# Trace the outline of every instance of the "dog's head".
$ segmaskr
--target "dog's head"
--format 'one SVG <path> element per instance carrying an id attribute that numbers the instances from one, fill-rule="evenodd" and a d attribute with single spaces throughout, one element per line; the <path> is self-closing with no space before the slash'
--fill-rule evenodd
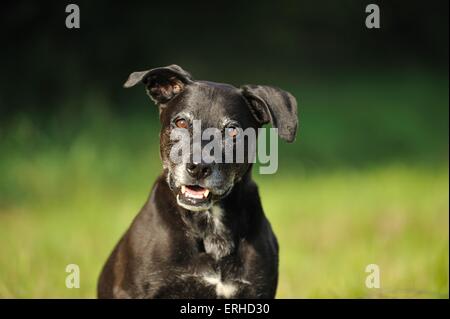
<path id="1" fill-rule="evenodd" d="M 194 123 L 201 123 L 201 130 L 212 128 L 221 133 L 224 150 L 236 148 L 235 144 L 244 130 L 252 127 L 255 131 L 267 122 L 277 128 L 279 136 L 289 142 L 294 141 L 297 129 L 297 104 L 295 98 L 289 93 L 274 87 L 259 85 L 246 85 L 239 88 L 226 84 L 194 80 L 190 74 L 176 65 L 132 73 L 123 86 L 127 88 L 140 83 L 144 84 L 148 94 L 158 107 L 162 126 L 160 134 L 160 153 L 167 175 L 169 186 L 174 193 L 180 206 L 192 211 L 207 210 L 216 202 L 229 194 L 235 184 L 244 176 L 251 166 L 250 156 L 246 146 L 243 163 L 219 161 L 208 162 L 193 160 L 192 153 L 196 145 L 202 147 L 211 141 L 203 140 L 196 142 L 193 130 Z M 171 151 L 177 141 L 170 135 L 177 130 L 184 130 L 190 137 L 188 160 L 180 162 L 171 160 Z"/>

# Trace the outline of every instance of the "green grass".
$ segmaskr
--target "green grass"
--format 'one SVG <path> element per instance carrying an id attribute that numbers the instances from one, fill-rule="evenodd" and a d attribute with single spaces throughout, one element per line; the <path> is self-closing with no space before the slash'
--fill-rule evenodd
<path id="1" fill-rule="evenodd" d="M 290 90 L 300 98 L 301 123 L 298 141 L 293 146 L 280 142 L 279 171 L 274 175 L 256 176 L 264 208 L 278 237 L 280 248 L 280 274 L 277 298 L 376 298 L 381 297 L 448 298 L 449 221 L 448 122 L 448 78 L 408 75 L 378 79 L 341 80 L 336 83 L 311 84 Z M 68 107 L 65 111 L 41 121 L 36 117 L 23 114 L 0 129 L 0 297 L 39 298 L 93 298 L 99 272 L 108 255 L 146 199 L 161 166 L 158 153 L 158 127 L 156 111 L 139 91 L 137 100 L 126 107 L 139 111 L 121 117 L 111 114 L 104 99 L 90 97 L 80 103 L 82 110 Z M 81 289 L 65 288 L 65 266 L 71 263 L 79 264 L 81 271 Z M 381 289 L 365 288 L 365 267 L 373 262 L 381 268 Z"/>
<path id="2" fill-rule="evenodd" d="M 379 297 L 448 297 L 448 171 L 444 167 L 433 170 L 393 165 L 364 171 L 342 171 L 305 178 L 301 176 L 285 178 L 264 177 L 265 181 L 260 187 L 264 204 L 281 244 L 280 284 L 277 297 L 351 297 L 356 298 Z M 381 289 L 367 289 L 363 283 L 367 275 L 364 271 L 366 266 L 372 263 L 379 264 L 381 272 Z"/>
<path id="3" fill-rule="evenodd" d="M 278 237 L 281 248 L 280 261 L 280 282 L 277 296 L 282 298 L 335 297 L 343 298 L 392 297 L 448 297 L 448 170 L 444 167 L 428 169 L 395 165 L 361 171 L 339 171 L 314 176 L 288 175 L 258 177 L 264 207 Z M 40 201 L 24 205 L 11 206 L 0 211 L 0 239 L 3 244 L 0 256 L 0 297 L 42 297 L 94 297 L 96 280 L 103 262 L 144 201 L 154 176 L 144 174 L 136 185 L 131 181 L 120 183 L 113 182 L 95 183 L 81 171 L 67 171 L 67 175 L 56 183 L 39 167 L 33 178 L 45 181 Z M 365 284 L 365 266 L 373 262 L 381 267 L 381 289 L 366 289 Z M 75 263 L 81 267 L 81 289 L 67 289 L 65 285 L 65 265 Z"/>

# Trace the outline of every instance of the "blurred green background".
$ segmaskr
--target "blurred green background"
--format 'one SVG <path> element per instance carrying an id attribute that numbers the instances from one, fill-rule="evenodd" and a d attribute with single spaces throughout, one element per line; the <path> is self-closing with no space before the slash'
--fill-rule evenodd
<path id="1" fill-rule="evenodd" d="M 125 90 L 120 87 L 130 72 L 175 63 L 190 71 L 195 78 L 236 84 L 272 84 L 288 90 L 298 99 L 300 116 L 299 136 L 293 145 L 280 142 L 279 169 L 276 175 L 254 175 L 259 185 L 263 206 L 279 239 L 280 261 L 279 298 L 448 298 L 449 249 L 448 94 L 448 2 L 378 1 L 381 11 L 381 30 L 368 29 L 364 27 L 366 1 L 324 1 L 311 3 L 290 1 L 242 3 L 174 2 L 164 3 L 136 2 L 76 1 L 81 10 L 81 29 L 65 29 L 65 3 L 20 1 L 2 3 L 0 64 L 3 75 L 0 83 L 0 298 L 94 298 L 96 281 L 103 263 L 146 199 L 154 181 L 161 170 L 158 149 L 158 113 L 142 89 Z M 77 263 L 81 270 L 81 289 L 65 288 L 66 264 Z M 373 262 L 381 268 L 381 289 L 367 289 L 365 267 Z"/>

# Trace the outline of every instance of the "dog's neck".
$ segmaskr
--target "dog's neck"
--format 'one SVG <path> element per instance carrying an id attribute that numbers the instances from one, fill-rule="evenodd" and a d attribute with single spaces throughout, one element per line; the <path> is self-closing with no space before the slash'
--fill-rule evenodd
<path id="1" fill-rule="evenodd" d="M 186 227 L 187 231 L 194 239 L 197 243 L 197 248 L 199 252 L 204 252 L 212 256 L 216 260 L 218 260 L 225 256 L 229 255 L 234 251 L 235 243 L 234 237 L 231 229 L 228 225 L 223 208 L 218 205 L 214 205 L 210 210 L 199 212 L 184 211 L 180 215 Z"/>
<path id="2" fill-rule="evenodd" d="M 215 259 L 218 260 L 233 253 L 239 241 L 244 237 L 247 230 L 248 222 L 248 218 L 245 211 L 241 206 L 243 198 L 245 195 L 245 186 L 251 178 L 249 171 L 241 180 L 234 185 L 233 189 L 227 197 L 213 204 L 211 208 L 205 211 L 197 212 L 189 211 L 183 208 L 179 207 L 179 213 L 189 234 L 197 241 L 199 251 L 203 251 L 210 255 Z"/>

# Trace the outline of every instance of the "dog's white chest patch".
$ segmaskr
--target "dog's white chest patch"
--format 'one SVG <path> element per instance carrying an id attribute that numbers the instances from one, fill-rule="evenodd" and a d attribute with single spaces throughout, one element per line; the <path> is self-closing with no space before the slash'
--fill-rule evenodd
<path id="1" fill-rule="evenodd" d="M 235 293 L 236 293 L 237 289 L 238 288 L 234 285 L 229 283 L 225 283 L 221 281 L 219 276 L 217 276 L 205 275 L 204 277 L 203 275 L 203 280 L 209 284 L 215 286 L 216 288 L 216 293 L 218 297 L 228 298 L 232 298 Z"/>

